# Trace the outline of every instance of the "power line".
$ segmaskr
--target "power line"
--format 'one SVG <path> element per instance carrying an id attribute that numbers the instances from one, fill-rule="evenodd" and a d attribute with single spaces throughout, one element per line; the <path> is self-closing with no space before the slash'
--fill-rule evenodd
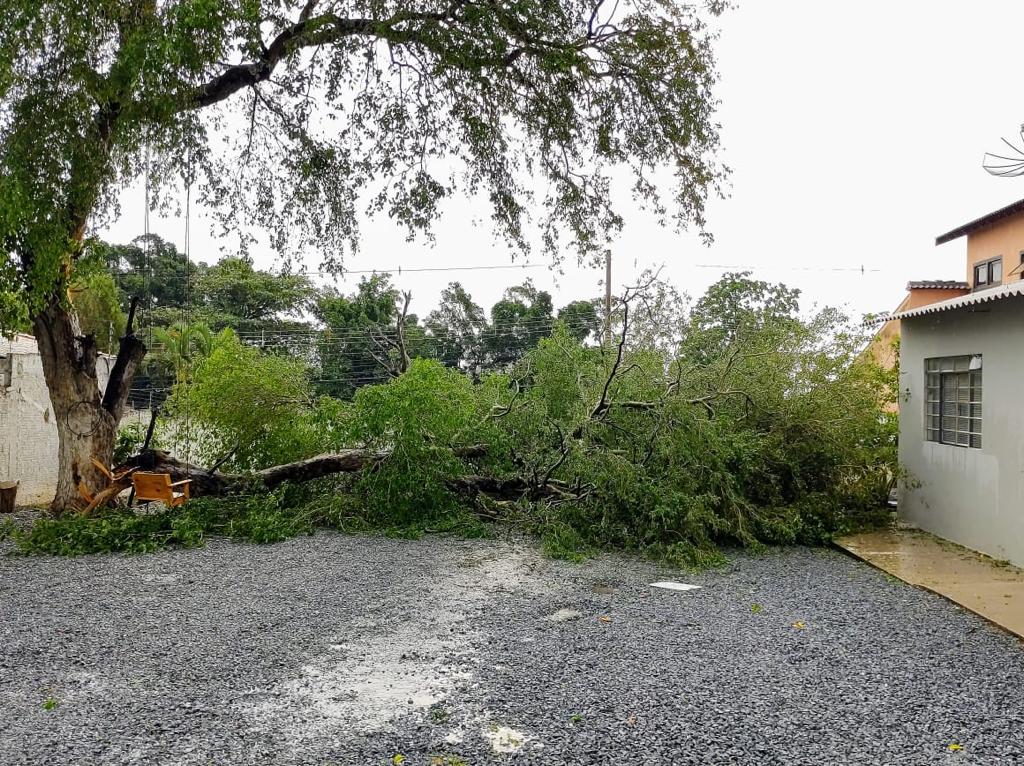
<path id="1" fill-rule="evenodd" d="M 544 264 L 505 264 L 501 265 L 444 266 L 434 267 L 411 267 L 407 268 L 400 266 L 394 268 L 320 270 L 316 271 L 306 270 L 291 272 L 286 271 L 278 273 L 268 272 L 261 272 L 274 277 L 303 276 L 329 276 L 342 277 L 352 274 L 360 275 L 367 274 L 396 274 L 436 272 L 479 271 L 514 270 L 522 270 L 544 268 L 550 268 Z M 110 273 L 115 276 L 124 276 L 129 275 L 144 276 L 144 272 L 137 269 L 129 270 L 111 270 Z M 167 277 L 161 281 L 168 282 L 185 281 L 185 277 L 176 275 Z"/>
<path id="2" fill-rule="evenodd" d="M 778 266 L 762 264 L 755 266 L 745 266 L 729 264 L 707 264 L 700 263 L 691 265 L 696 268 L 701 268 L 744 271 L 754 271 L 760 269 L 770 269 L 796 271 L 839 272 L 853 272 L 862 274 L 869 273 L 879 273 L 884 270 L 877 268 L 867 268 L 863 266 L 855 267 L 822 267 L 800 266 Z"/>

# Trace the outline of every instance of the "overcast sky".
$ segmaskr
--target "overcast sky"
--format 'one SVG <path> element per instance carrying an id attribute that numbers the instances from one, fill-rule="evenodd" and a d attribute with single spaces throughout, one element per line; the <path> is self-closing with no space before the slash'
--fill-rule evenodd
<path id="1" fill-rule="evenodd" d="M 1001 0 L 958 2 L 951 0 L 868 0 L 844 4 L 806 0 L 744 0 L 720 19 L 719 62 L 723 160 L 734 169 L 729 199 L 712 203 L 708 218 L 716 243 L 705 248 L 696 237 L 659 228 L 649 216 L 626 207 L 627 226 L 614 248 L 613 286 L 625 285 L 644 267 L 664 265 L 664 274 L 679 288 L 696 297 L 726 269 L 752 270 L 757 277 L 801 288 L 805 305 L 842 305 L 855 315 L 895 308 L 909 279 L 964 279 L 965 240 L 934 247 L 938 234 L 1024 196 L 1024 179 L 990 178 L 980 167 L 984 151 L 1000 149 L 1000 136 L 1016 138 L 1024 113 L 1020 84 L 1022 55 L 1013 32 L 1024 27 L 1024 3 Z M 509 249 L 495 244 L 485 226 L 472 226 L 473 217 L 486 218 L 486 212 L 459 200 L 436 226 L 436 244 L 408 243 L 386 217 L 364 225 L 362 253 L 346 265 L 350 269 L 510 264 Z M 528 274 L 538 286 L 555 292 L 556 304 L 599 294 L 603 272 L 566 265 L 561 275 L 546 269 L 402 275 L 394 278 L 397 286 L 414 291 L 413 310 L 425 316 L 447 282 L 457 278 L 487 308 L 507 285 Z M 141 232 L 142 206 L 138 191 L 124 196 L 122 218 L 100 234 L 114 241 L 128 241 Z M 194 223 L 191 249 L 197 259 L 215 260 L 218 247 L 201 221 Z M 153 232 L 182 245 L 184 228 L 180 219 L 152 221 Z M 272 266 L 272 255 L 257 254 L 260 266 Z M 352 275 L 340 284 L 347 290 L 359 281 Z"/>

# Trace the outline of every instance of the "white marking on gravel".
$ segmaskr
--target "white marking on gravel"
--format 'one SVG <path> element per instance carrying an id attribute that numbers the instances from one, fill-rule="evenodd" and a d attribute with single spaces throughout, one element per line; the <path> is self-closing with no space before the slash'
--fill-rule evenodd
<path id="1" fill-rule="evenodd" d="M 328 643 L 328 650 L 303 667 L 299 676 L 284 680 L 259 695 L 260 701 L 248 709 L 259 724 L 281 729 L 295 745 L 340 734 L 369 734 L 379 730 L 395 718 L 416 710 L 424 710 L 447 699 L 459 685 L 471 682 L 473 665 L 480 663 L 472 643 L 476 635 L 466 616 L 468 611 L 507 592 L 539 589 L 542 582 L 527 556 L 517 550 L 484 559 L 472 568 L 453 568 L 436 574 L 424 592 L 418 592 L 399 624 L 359 619 L 364 636 L 341 643 Z M 452 741 L 463 732 L 451 732 Z"/>
<path id="2" fill-rule="evenodd" d="M 660 581 L 649 584 L 651 587 L 674 591 L 681 591 L 681 592 L 701 589 L 701 586 L 671 581 Z"/>
<path id="3" fill-rule="evenodd" d="M 530 738 L 523 733 L 506 726 L 493 726 L 485 730 L 484 735 L 489 742 L 493 751 L 500 754 L 515 753 L 522 749 Z"/>
<path id="4" fill-rule="evenodd" d="M 568 608 L 563 608 L 543 618 L 548 621 L 558 623 L 564 622 L 579 618 L 583 615 L 579 610 Z"/>

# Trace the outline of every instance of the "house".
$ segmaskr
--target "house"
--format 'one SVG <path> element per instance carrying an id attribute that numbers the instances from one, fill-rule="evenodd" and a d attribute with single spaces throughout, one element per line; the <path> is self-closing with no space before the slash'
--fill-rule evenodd
<path id="1" fill-rule="evenodd" d="M 58 438 L 56 425 L 42 369 L 42 363 L 35 339 L 30 335 L 18 334 L 10 338 L 0 336 L 0 481 L 19 481 L 18 504 L 35 504 L 48 502 L 53 498 L 57 480 Z M 101 386 L 105 386 L 114 358 L 108 355 L 100 355 L 97 366 Z"/>
<path id="2" fill-rule="evenodd" d="M 914 306 L 908 302 L 887 319 L 900 323 L 900 464 L 909 472 L 900 496 L 899 516 L 908 523 L 994 557 L 1024 566 L 1024 410 L 1021 406 L 1020 386 L 1024 376 L 1024 280 L 1024 204 L 1024 199 L 938 236 L 936 245 L 967 237 L 966 284 L 949 287 L 959 293 L 945 299 Z"/>
<path id="3" fill-rule="evenodd" d="M 954 298 L 970 292 L 969 283 L 952 280 L 922 280 L 909 282 L 906 287 L 907 294 L 890 316 L 926 305 Z M 898 343 L 900 336 L 900 321 L 890 318 L 885 320 L 866 349 L 866 353 L 872 356 L 876 362 L 887 369 L 892 369 L 898 362 Z"/>

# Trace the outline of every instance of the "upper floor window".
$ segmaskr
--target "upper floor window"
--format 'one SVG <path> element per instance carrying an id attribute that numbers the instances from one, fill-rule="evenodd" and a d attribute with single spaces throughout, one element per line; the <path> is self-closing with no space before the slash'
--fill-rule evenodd
<path id="1" fill-rule="evenodd" d="M 1002 283 L 1002 256 L 975 264 L 974 269 L 974 289 L 997 286 Z"/>

